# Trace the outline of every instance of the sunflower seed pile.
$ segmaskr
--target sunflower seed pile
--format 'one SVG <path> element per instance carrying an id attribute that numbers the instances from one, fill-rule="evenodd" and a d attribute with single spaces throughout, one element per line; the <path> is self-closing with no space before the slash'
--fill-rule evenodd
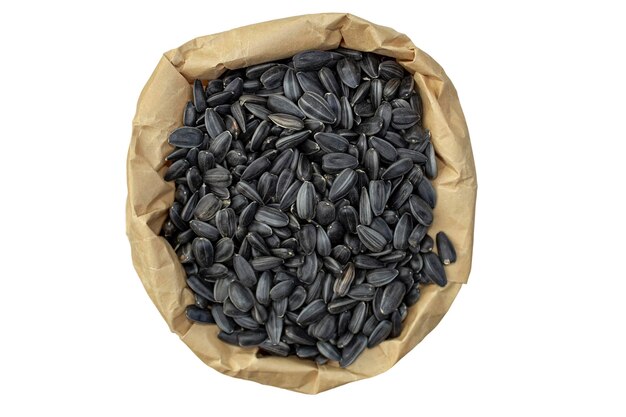
<path id="1" fill-rule="evenodd" d="M 170 133 L 169 142 L 176 149 L 167 156 L 165 179 L 176 183 L 175 199 L 161 232 L 175 250 L 187 274 L 187 284 L 195 296 L 195 305 L 187 306 L 186 318 L 199 323 L 214 323 L 220 328 L 219 339 L 243 347 L 259 347 L 263 353 L 285 356 L 292 354 L 321 363 L 337 360 L 342 367 L 350 366 L 363 351 L 400 334 L 408 308 L 419 300 L 421 286 L 434 283 L 443 287 L 447 282 L 444 265 L 456 261 L 455 249 L 443 231 L 436 235 L 437 254 L 432 252 L 435 243 L 428 233 L 437 196 L 431 181 L 438 173 L 430 132 L 422 126 L 422 105 L 412 77 L 394 59 L 347 49 L 328 51 L 304 51 L 285 61 L 260 64 L 228 72 L 204 85 L 197 79 L 193 86 L 193 98 L 183 110 L 183 126 Z"/>

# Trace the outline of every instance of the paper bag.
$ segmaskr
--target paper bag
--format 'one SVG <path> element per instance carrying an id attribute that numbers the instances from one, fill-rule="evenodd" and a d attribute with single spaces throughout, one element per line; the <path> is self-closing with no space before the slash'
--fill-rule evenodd
<path id="1" fill-rule="evenodd" d="M 134 266 L 148 294 L 170 327 L 203 362 L 222 373 L 304 393 L 314 394 L 386 371 L 415 346 L 439 323 L 468 277 L 471 265 L 475 202 L 477 186 L 474 163 L 468 131 L 455 89 L 441 67 L 430 57 L 419 49 L 404 35 L 348 14 L 316 14 L 289 18 L 247 26 L 226 32 L 198 38 L 164 54 L 140 95 L 134 120 L 127 164 L 128 197 L 126 210 L 127 234 L 130 241 Z M 258 355 L 257 349 L 231 346 L 217 339 L 217 326 L 193 324 L 185 318 L 185 307 L 194 301 L 191 291 L 186 288 L 184 271 L 174 251 L 159 233 L 174 198 L 174 184 L 163 181 L 165 169 L 164 158 L 172 149 L 166 141 L 170 132 L 182 124 L 183 108 L 192 95 L 191 83 L 197 78 L 207 80 L 216 78 L 226 70 L 286 58 L 307 49 L 332 49 L 344 47 L 393 57 L 413 75 L 423 101 L 425 127 L 431 130 L 438 161 L 439 174 L 434 182 L 438 195 L 434 224 L 429 231 L 432 237 L 440 230 L 445 230 L 456 247 L 459 261 L 445 268 L 450 282 L 443 289 L 433 284 L 423 287 L 421 298 L 409 311 L 401 335 L 364 352 L 354 364 L 345 369 L 332 362 L 322 365 L 295 357 L 284 358 Z"/>

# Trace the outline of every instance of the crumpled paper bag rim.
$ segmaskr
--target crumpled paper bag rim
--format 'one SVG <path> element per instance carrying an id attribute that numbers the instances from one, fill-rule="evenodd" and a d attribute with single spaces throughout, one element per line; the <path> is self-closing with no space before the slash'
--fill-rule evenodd
<path id="1" fill-rule="evenodd" d="M 475 203 L 477 183 L 469 135 L 455 89 L 441 67 L 418 48 L 404 35 L 349 14 L 318 14 L 300 16 L 265 22 L 191 40 L 180 47 L 165 53 L 140 95 L 128 157 L 127 234 L 130 240 L 134 266 L 146 290 L 173 332 L 177 333 L 200 359 L 222 373 L 304 393 L 313 394 L 386 371 L 424 338 L 438 323 L 447 311 L 463 283 L 467 282 L 471 265 Z M 185 286 L 183 269 L 171 247 L 158 233 L 173 199 L 174 186 L 163 181 L 164 157 L 172 148 L 166 143 L 168 132 L 181 124 L 180 117 L 184 104 L 191 96 L 190 82 L 196 78 L 212 80 L 226 70 L 289 57 L 304 49 L 333 49 L 339 46 L 373 52 L 393 57 L 413 74 L 424 103 L 424 123 L 433 133 L 432 141 L 437 151 L 439 174 L 434 183 L 439 195 L 434 224 L 429 231 L 432 236 L 440 229 L 445 230 L 455 243 L 459 260 L 446 270 L 450 282 L 444 289 L 432 285 L 423 287 L 421 299 L 411 308 L 401 335 L 365 352 L 352 366 L 342 369 L 335 364 L 319 365 L 292 357 L 284 358 L 261 356 L 252 349 L 243 349 L 218 341 L 216 327 L 189 323 L 184 314 L 185 306 L 194 302 L 192 294 Z M 276 37 L 290 41 L 264 44 L 262 39 Z"/>

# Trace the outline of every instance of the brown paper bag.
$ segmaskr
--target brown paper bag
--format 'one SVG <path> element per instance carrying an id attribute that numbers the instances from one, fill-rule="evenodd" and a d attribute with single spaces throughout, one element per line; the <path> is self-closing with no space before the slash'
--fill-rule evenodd
<path id="1" fill-rule="evenodd" d="M 137 105 L 127 163 L 128 198 L 126 207 L 127 233 L 130 241 L 134 266 L 148 294 L 170 327 L 203 362 L 222 373 L 304 393 L 314 394 L 386 371 L 424 338 L 440 321 L 469 275 L 471 265 L 475 202 L 477 185 L 473 158 L 468 131 L 455 89 L 441 67 L 431 58 L 419 49 L 404 35 L 348 14 L 319 14 L 288 18 L 249 26 L 214 35 L 197 38 L 164 55 L 143 90 Z M 444 288 L 431 285 L 424 287 L 420 301 L 410 309 L 400 336 L 365 351 L 353 365 L 344 370 L 333 363 L 322 365 L 292 357 L 258 357 L 256 349 L 232 347 L 218 340 L 216 326 L 193 324 L 186 319 L 184 312 L 186 306 L 193 303 L 192 293 L 186 288 L 183 268 L 166 240 L 158 235 L 174 197 L 174 184 L 163 181 L 164 157 L 172 150 L 167 141 L 168 134 L 182 123 L 182 110 L 192 94 L 190 84 L 195 78 L 211 80 L 227 70 L 289 57 L 300 51 L 310 49 L 331 49 L 345 47 L 395 57 L 414 77 L 424 103 L 424 124 L 431 132 L 438 159 L 439 174 L 434 183 L 439 195 L 431 235 L 444 229 L 456 246 L 458 261 L 445 269 L 450 283 Z"/>

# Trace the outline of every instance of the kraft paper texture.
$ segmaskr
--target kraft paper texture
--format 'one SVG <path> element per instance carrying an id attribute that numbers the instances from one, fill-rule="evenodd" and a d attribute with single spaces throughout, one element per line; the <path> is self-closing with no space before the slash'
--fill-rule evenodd
<path id="1" fill-rule="evenodd" d="M 257 24 L 195 39 L 164 54 L 140 95 L 134 120 L 127 162 L 128 198 L 126 208 L 127 235 L 130 241 L 134 266 L 148 294 L 169 326 L 204 363 L 224 374 L 309 394 L 314 394 L 357 380 L 374 376 L 387 370 L 412 349 L 437 325 L 450 307 L 462 284 L 467 282 L 471 266 L 475 204 L 477 187 L 475 168 L 468 131 L 455 88 L 440 66 L 429 56 L 417 48 L 408 37 L 389 28 L 376 25 L 349 14 L 316 14 L 289 18 Z M 332 49 L 345 47 L 393 57 L 414 76 L 424 107 L 424 126 L 430 129 L 438 160 L 439 173 L 434 183 L 438 196 L 434 223 L 430 230 L 432 238 L 440 230 L 445 230 L 457 249 L 458 261 L 445 269 L 450 283 L 444 288 L 431 285 L 423 287 L 421 299 L 410 309 L 400 336 L 365 351 L 353 365 L 344 370 L 332 362 L 322 366 L 296 358 L 258 356 L 256 349 L 235 347 L 217 340 L 217 326 L 193 324 L 185 318 L 185 307 L 194 301 L 191 291 L 186 288 L 184 271 L 175 253 L 159 232 L 174 198 L 174 184 L 163 181 L 165 169 L 164 158 L 172 149 L 167 140 L 169 133 L 182 124 L 183 107 L 192 96 L 191 84 L 195 78 L 206 80 L 215 79 L 226 70 L 286 58 L 307 49 Z"/>

